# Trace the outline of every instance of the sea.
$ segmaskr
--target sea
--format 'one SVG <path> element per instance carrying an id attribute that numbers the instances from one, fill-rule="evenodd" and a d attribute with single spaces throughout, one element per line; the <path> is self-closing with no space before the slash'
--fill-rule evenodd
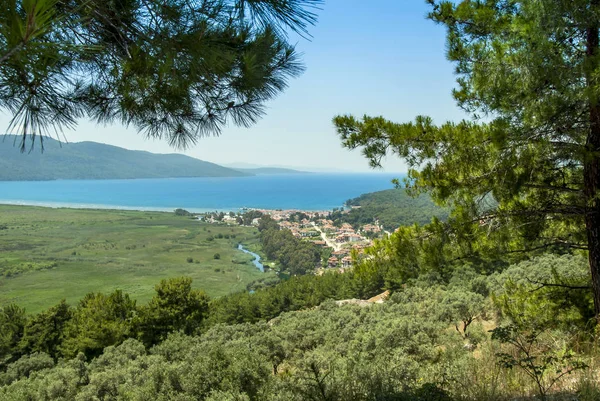
<path id="1" fill-rule="evenodd" d="M 345 174 L 327 174 L 316 173 L 310 174 L 266 175 L 243 177 L 147 179 L 113 180 L 66 180 L 44 181 L 0 181 L 0 203 L 57 207 L 170 211 L 180 208 L 199 213 L 213 211 L 238 211 L 244 208 L 275 209 L 292 209 L 318 211 L 342 207 L 347 200 L 363 194 L 393 188 L 392 179 L 402 178 L 402 174 L 381 173 Z"/>

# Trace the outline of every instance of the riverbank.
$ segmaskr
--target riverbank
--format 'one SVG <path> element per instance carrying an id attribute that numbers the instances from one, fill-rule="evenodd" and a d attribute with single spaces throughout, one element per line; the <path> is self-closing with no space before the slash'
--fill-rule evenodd
<path id="1" fill-rule="evenodd" d="M 238 250 L 250 255 L 254 258 L 252 262 L 261 272 L 265 271 L 264 265 L 261 262 L 261 256 L 248 250 L 244 248 L 242 244 L 240 244 L 242 243 L 238 244 Z"/>

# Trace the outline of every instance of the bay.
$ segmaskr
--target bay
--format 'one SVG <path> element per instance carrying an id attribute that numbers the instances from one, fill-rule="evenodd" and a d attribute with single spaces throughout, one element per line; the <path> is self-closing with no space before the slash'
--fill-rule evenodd
<path id="1" fill-rule="evenodd" d="M 183 208 L 193 212 L 202 212 L 215 210 L 224 211 L 236 211 L 243 208 L 326 210 L 342 206 L 345 201 L 365 193 L 393 188 L 392 179 L 401 177 L 401 174 L 379 173 L 368 174 L 300 174 L 241 177 L 110 180 L 7 181 L 0 182 L 0 203 L 62 207 L 89 208 L 107 208 L 141 210 L 171 211 L 176 208 Z"/>

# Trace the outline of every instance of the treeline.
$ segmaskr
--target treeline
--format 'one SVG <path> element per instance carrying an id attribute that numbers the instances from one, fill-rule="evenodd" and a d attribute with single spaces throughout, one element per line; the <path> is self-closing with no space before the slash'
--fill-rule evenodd
<path id="1" fill-rule="evenodd" d="M 228 216 L 231 218 L 235 218 L 236 223 L 240 225 L 250 226 L 254 219 L 262 217 L 263 213 L 259 211 L 255 210 L 250 210 L 243 213 L 238 212 L 237 215 L 235 212 L 231 211 L 226 214 L 225 212 L 217 212 L 205 213 L 204 216 L 206 219 L 211 218 L 219 222 L 223 221 L 226 216 Z"/>
<path id="2" fill-rule="evenodd" d="M 276 221 L 268 216 L 263 216 L 259 223 L 259 230 L 262 249 L 269 259 L 277 262 L 281 268 L 292 276 L 305 274 L 312 271 L 321 264 L 322 255 L 322 250 L 311 242 L 303 241 L 297 238 L 287 229 L 280 229 Z"/>
<path id="3" fill-rule="evenodd" d="M 9 305 L 0 309 L 0 371 L 23 355 L 38 353 L 44 353 L 54 360 L 61 358 L 72 358 L 81 353 L 87 360 L 100 355 L 105 347 L 117 344 L 129 338 L 136 338 L 148 347 L 165 339 L 168 333 L 178 330 L 188 334 L 196 333 L 208 312 L 209 306 L 209 298 L 204 292 L 191 289 L 191 278 L 176 278 L 162 281 L 155 287 L 156 295 L 145 305 L 138 306 L 129 295 L 118 290 L 110 294 L 92 293 L 86 295 L 74 308 L 63 302 L 36 315 L 27 315 L 25 310 L 15 305 Z"/>
<path id="4" fill-rule="evenodd" d="M 341 299 L 357 295 L 350 284 L 351 276 L 328 274 L 319 277 L 311 276 L 294 277 L 278 285 L 257 289 L 255 293 L 238 293 L 212 300 L 202 291 L 191 289 L 191 278 L 176 278 L 162 281 L 155 287 L 156 295 L 145 305 L 137 305 L 128 294 L 118 290 L 110 294 L 91 293 L 86 296 L 74 307 L 62 302 L 36 315 L 27 315 L 25 310 L 13 304 L 0 309 L 0 371 L 23 355 L 42 352 L 57 360 L 61 358 L 72 358 L 81 353 L 88 359 L 98 356 L 105 347 L 118 344 L 129 338 L 135 338 L 148 347 L 158 343 L 165 339 L 168 333 L 180 331 L 187 334 L 194 334 L 220 323 L 234 324 L 274 318 L 284 312 L 299 310 L 315 306 L 328 299 Z"/>
<path id="5" fill-rule="evenodd" d="M 426 193 L 414 198 L 403 189 L 391 189 L 362 195 L 346 202 L 346 206 L 360 206 L 360 208 L 353 208 L 348 213 L 338 210 L 331 213 L 329 218 L 337 225 L 348 223 L 355 227 L 361 226 L 365 224 L 372 224 L 377 220 L 387 231 L 393 231 L 400 226 L 406 226 L 414 224 L 428 224 L 434 216 L 445 220 L 448 216 L 448 211 L 434 204 L 430 197 Z"/>

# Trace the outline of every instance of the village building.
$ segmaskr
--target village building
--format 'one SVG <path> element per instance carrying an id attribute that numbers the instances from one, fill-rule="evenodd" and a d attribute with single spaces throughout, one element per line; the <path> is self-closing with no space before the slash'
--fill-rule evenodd
<path id="1" fill-rule="evenodd" d="M 341 234 L 337 236 L 335 240 L 336 240 L 337 243 L 343 243 L 348 242 L 348 236 L 345 234 Z"/>
<path id="2" fill-rule="evenodd" d="M 379 227 L 380 226 L 369 224 L 362 226 L 362 231 L 366 232 L 379 233 L 381 232 L 381 228 Z"/>
<path id="3" fill-rule="evenodd" d="M 332 255 L 338 258 L 341 258 L 345 256 L 349 255 L 349 250 L 345 249 L 343 249 L 336 251 L 332 252 Z"/>
<path id="4" fill-rule="evenodd" d="M 333 256 L 328 259 L 328 267 L 331 268 L 335 268 L 338 266 L 339 260 L 334 256 Z"/>
<path id="5" fill-rule="evenodd" d="M 359 235 L 355 234 L 351 234 L 347 236 L 347 241 L 350 242 L 358 242 L 363 240 L 363 238 Z"/>

